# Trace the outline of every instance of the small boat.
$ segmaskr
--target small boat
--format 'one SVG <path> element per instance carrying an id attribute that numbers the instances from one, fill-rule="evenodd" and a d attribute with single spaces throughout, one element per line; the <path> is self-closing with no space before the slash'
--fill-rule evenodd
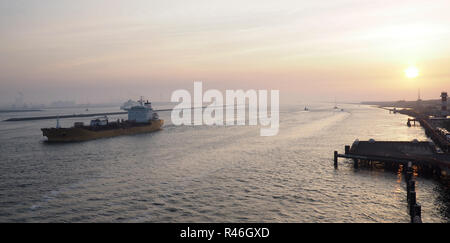
<path id="1" fill-rule="evenodd" d="M 340 108 L 337 106 L 336 97 L 335 98 L 335 103 L 334 101 L 335 105 L 333 109 L 337 110 L 338 109 Z"/>

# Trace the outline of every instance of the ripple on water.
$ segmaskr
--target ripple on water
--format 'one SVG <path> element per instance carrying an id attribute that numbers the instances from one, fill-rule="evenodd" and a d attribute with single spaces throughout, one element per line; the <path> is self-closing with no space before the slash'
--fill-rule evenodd
<path id="1" fill-rule="evenodd" d="M 356 139 L 399 140 L 426 139 L 421 128 L 408 128 L 404 126 L 405 117 L 390 115 L 382 110 L 356 105 L 345 105 L 346 113 L 335 113 L 326 105 L 310 105 L 311 112 L 301 112 L 297 106 L 282 106 L 281 127 L 279 135 L 272 137 L 259 137 L 259 128 L 244 126 L 191 127 L 167 125 L 162 132 L 97 140 L 83 143 L 53 145 L 41 142 L 40 128 L 49 126 L 48 121 L 38 121 L 31 123 L 0 123 L 0 130 L 0 171 L 0 221 L 5 222 L 409 222 L 405 205 L 404 182 L 394 173 L 386 173 L 378 171 L 352 170 L 351 161 L 341 160 L 339 169 L 335 170 L 332 165 L 332 151 L 340 148 Z M 419 178 L 417 188 L 425 222 L 448 222 L 450 212 L 447 198 L 448 190 L 431 180 Z M 162 118 L 170 122 L 170 113 L 162 113 Z"/>

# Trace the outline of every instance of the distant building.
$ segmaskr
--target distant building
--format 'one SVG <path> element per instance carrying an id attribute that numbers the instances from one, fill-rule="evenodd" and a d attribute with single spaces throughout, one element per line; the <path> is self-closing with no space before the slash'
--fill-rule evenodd
<path id="1" fill-rule="evenodd" d="M 447 92 L 443 91 L 442 93 L 441 91 L 441 109 L 437 112 L 435 116 L 430 118 L 431 123 L 435 126 L 438 127 L 446 127 L 447 125 L 450 121 L 450 119 L 447 118 L 448 114 L 447 105 L 447 100 L 448 96 Z"/>
<path id="2" fill-rule="evenodd" d="M 447 117 L 448 114 L 447 109 L 447 100 L 448 96 L 447 92 L 442 92 L 440 98 L 441 96 L 441 103 L 442 101 L 441 108 L 441 116 L 443 117 Z"/>

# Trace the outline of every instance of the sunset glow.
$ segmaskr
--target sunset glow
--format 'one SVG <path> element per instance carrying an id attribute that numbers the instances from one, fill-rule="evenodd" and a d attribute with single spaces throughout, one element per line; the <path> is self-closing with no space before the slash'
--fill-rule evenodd
<path id="1" fill-rule="evenodd" d="M 235 88 L 280 88 L 281 99 L 315 99 L 325 97 L 332 101 L 336 93 L 349 101 L 415 98 L 415 91 L 397 81 L 403 78 L 402 70 L 412 61 L 428 72 L 420 74 L 428 82 L 423 96 L 431 96 L 441 91 L 448 82 L 450 59 L 449 0 L 439 0 L 431 2 L 417 1 L 385 1 L 381 4 L 371 1 L 349 0 L 329 1 L 259 0 L 237 1 L 174 1 L 113 1 L 106 0 L 54 1 L 50 0 L 34 1 L 4 0 L 0 4 L 0 104 L 11 104 L 20 91 L 29 102 L 42 103 L 65 99 L 86 102 L 122 101 L 145 93 L 158 99 L 169 100 L 171 91 L 192 86 L 193 81 L 204 81 L 206 87 L 220 89 Z M 406 75 L 410 77 L 418 75 L 411 69 Z"/>
<path id="2" fill-rule="evenodd" d="M 405 72 L 405 76 L 409 78 L 414 78 L 418 76 L 419 74 L 419 70 L 415 67 L 410 67 L 406 69 Z"/>

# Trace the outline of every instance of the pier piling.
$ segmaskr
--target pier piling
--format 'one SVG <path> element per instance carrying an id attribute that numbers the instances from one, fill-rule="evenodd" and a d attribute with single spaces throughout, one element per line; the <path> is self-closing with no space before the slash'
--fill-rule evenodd
<path id="1" fill-rule="evenodd" d="M 405 179 L 407 183 L 412 179 L 413 172 L 412 169 L 408 168 L 406 170 Z"/>
<path id="2" fill-rule="evenodd" d="M 411 223 L 422 223 L 421 216 L 421 205 L 419 204 L 415 204 L 413 207 L 413 214 L 411 216 Z"/>
<path id="3" fill-rule="evenodd" d="M 409 180 L 411 181 L 407 181 L 407 199 L 408 203 L 410 200 L 410 196 L 411 198 L 410 192 L 415 192 L 415 181 L 413 180 Z"/>
<path id="4" fill-rule="evenodd" d="M 410 191 L 409 193 L 410 197 L 409 198 L 409 202 L 408 200 L 409 204 L 410 208 L 411 208 L 417 203 L 416 198 L 416 193 L 415 191 Z"/>
<path id="5" fill-rule="evenodd" d="M 348 146 L 347 144 L 345 147 L 345 154 L 349 154 L 350 148 L 349 144 Z"/>
<path id="6" fill-rule="evenodd" d="M 338 166 L 338 151 L 334 151 L 334 167 L 337 168 Z"/>
<path id="7" fill-rule="evenodd" d="M 411 191 L 415 191 L 415 180 L 410 180 L 407 185 L 408 185 L 408 190 Z"/>
<path id="8" fill-rule="evenodd" d="M 410 154 L 403 154 L 398 152 L 400 148 L 409 147 L 412 152 L 417 148 L 430 153 L 434 153 L 428 142 L 387 142 L 359 141 L 356 145 L 351 146 L 345 145 L 345 154 L 339 154 L 338 151 L 334 151 L 334 165 L 337 169 L 338 159 L 339 157 L 353 160 L 353 168 L 358 170 L 360 162 L 362 167 L 377 167 L 377 165 L 381 163 L 385 169 L 394 171 L 398 173 L 404 173 L 405 177 L 407 198 L 407 204 L 412 223 L 422 223 L 421 214 L 421 205 L 417 203 L 416 192 L 416 182 L 413 175 L 415 170 L 419 171 L 423 174 L 424 168 L 428 167 L 432 171 L 440 167 L 434 163 L 441 163 L 434 160 L 423 161 L 422 155 L 415 157 Z"/>

